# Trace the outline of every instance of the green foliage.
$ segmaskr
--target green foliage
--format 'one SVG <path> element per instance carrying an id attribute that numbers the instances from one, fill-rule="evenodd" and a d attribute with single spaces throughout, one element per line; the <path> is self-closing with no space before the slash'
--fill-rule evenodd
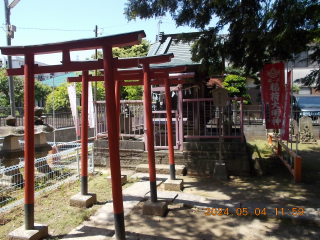
<path id="1" fill-rule="evenodd" d="M 0 106 L 9 107 L 10 107 L 9 89 L 9 85 L 8 78 L 5 72 L 6 68 L 1 68 L 0 71 Z M 13 79 L 14 86 L 15 104 L 18 105 L 23 102 L 24 98 L 24 79 L 16 76 L 14 76 Z M 46 100 L 47 97 L 52 90 L 49 86 L 43 84 L 36 79 L 35 80 L 35 100 Z"/>
<path id="2" fill-rule="evenodd" d="M 52 91 L 47 98 L 46 106 L 46 110 L 48 113 L 53 111 L 53 102 L 54 104 L 54 110 L 57 111 L 70 111 L 70 104 L 68 92 L 67 87 L 69 83 L 64 83 L 54 89 L 54 96 Z M 76 89 L 77 97 L 80 97 L 81 93 L 81 83 L 76 83 Z"/>
<path id="3" fill-rule="evenodd" d="M 10 107 L 9 89 L 9 85 L 8 78 L 5 73 L 6 69 L 5 68 L 1 68 L 0 71 L 0 98 L 1 96 L 0 102 L 1 106 Z M 24 97 L 24 82 L 22 78 L 15 76 L 13 78 L 14 87 L 15 101 L 16 106 L 19 102 L 22 102 Z"/>
<path id="4" fill-rule="evenodd" d="M 144 1 L 136 0 L 129 0 L 125 5 L 124 14 L 129 21 L 139 18 L 143 19 L 164 16 L 169 13 L 175 21 L 177 26 L 189 26 L 199 30 L 200 34 L 188 38 L 186 34 L 181 34 L 180 39 L 186 41 L 195 42 L 192 48 L 193 60 L 201 60 L 204 68 L 210 71 L 210 74 L 224 74 L 224 59 L 228 59 L 233 68 L 244 68 L 246 73 L 257 72 L 262 69 L 264 63 L 271 62 L 275 59 L 280 60 L 292 59 L 293 55 L 297 55 L 301 52 L 312 48 L 315 53 L 310 56 L 311 61 L 320 62 L 319 43 L 320 35 L 320 5 L 319 0 L 272 0 L 231 0 L 219 1 L 209 0 L 187 1 L 173 0 L 169 1 L 155 0 Z M 316 83 L 320 91 L 320 74 L 318 70 L 313 72 L 309 79 L 304 80 L 306 84 Z M 215 27 L 208 27 L 214 18 L 218 19 Z M 310 42 L 318 41 L 315 46 L 309 47 Z M 226 36 L 220 35 L 221 31 L 227 30 Z"/>
<path id="5" fill-rule="evenodd" d="M 142 40 L 141 44 L 128 47 L 113 48 L 113 57 L 123 58 L 134 57 L 139 57 L 146 56 L 149 50 L 150 46 L 149 42 L 147 40 L 143 39 Z M 121 99 L 134 100 L 141 100 L 143 95 L 143 90 L 142 86 L 125 86 L 121 87 Z M 100 88 L 100 90 L 98 86 L 97 95 L 97 99 L 102 101 L 105 97 L 104 89 L 102 81 L 97 84 L 101 87 Z M 97 54 L 98 59 L 102 59 L 103 55 L 101 51 L 98 51 Z M 94 59 L 96 55 L 92 55 L 91 58 Z M 97 75 L 101 75 L 101 72 L 100 74 L 99 70 Z"/>
<path id="6" fill-rule="evenodd" d="M 123 89 L 123 94 L 127 100 L 141 100 L 143 95 L 143 91 L 142 86 L 124 86 Z"/>
<path id="7" fill-rule="evenodd" d="M 299 92 L 300 90 L 300 88 L 296 85 L 294 83 L 292 87 L 291 87 L 294 93 L 295 92 Z"/>
<path id="8" fill-rule="evenodd" d="M 238 75 L 230 75 L 226 76 L 222 84 L 228 90 L 230 98 L 235 96 L 238 97 L 245 97 L 248 99 L 244 100 L 244 104 L 249 105 L 251 105 L 252 104 L 250 100 L 252 98 L 246 93 L 247 89 L 245 86 L 246 82 L 246 78 Z"/>
<path id="9" fill-rule="evenodd" d="M 52 92 L 52 88 L 47 85 L 45 85 L 37 80 L 35 80 L 35 100 L 46 100 L 48 95 Z"/>

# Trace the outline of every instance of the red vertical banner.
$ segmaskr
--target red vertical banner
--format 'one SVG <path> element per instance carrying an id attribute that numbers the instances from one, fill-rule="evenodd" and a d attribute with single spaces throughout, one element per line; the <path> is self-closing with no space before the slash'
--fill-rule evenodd
<path id="1" fill-rule="evenodd" d="M 281 112 L 283 103 L 281 101 L 282 98 L 281 95 L 284 94 L 284 63 L 277 63 L 275 64 L 268 64 L 264 65 L 264 72 L 262 80 L 263 94 L 265 105 L 265 111 L 266 129 L 281 129 L 282 116 Z"/>
<path id="2" fill-rule="evenodd" d="M 281 137 L 282 140 L 284 140 L 288 141 L 289 139 L 289 129 L 290 111 L 290 95 L 291 87 L 292 71 L 288 71 L 290 72 L 287 72 L 287 82 L 284 100 L 284 104 L 282 118 Z"/>

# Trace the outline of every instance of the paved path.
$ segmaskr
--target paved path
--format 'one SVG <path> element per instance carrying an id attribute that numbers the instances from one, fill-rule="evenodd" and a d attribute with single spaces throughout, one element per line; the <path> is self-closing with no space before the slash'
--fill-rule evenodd
<path id="1" fill-rule="evenodd" d="M 320 226 L 319 209 L 313 208 L 304 208 L 302 217 L 297 211 L 296 217 L 293 214 L 295 210 L 292 206 L 271 205 L 250 203 L 233 202 L 235 201 L 208 198 L 197 195 L 187 194 L 182 192 L 166 191 L 158 191 L 158 199 L 164 199 L 170 202 L 184 204 L 185 206 L 201 208 L 205 210 L 208 209 L 216 208 L 218 213 L 224 214 L 225 210 L 228 209 L 228 213 L 232 215 L 243 215 L 245 214 L 254 216 L 260 214 L 261 216 L 273 218 L 285 218 L 297 222 L 306 222 L 315 224 Z M 112 202 L 108 202 L 99 209 L 90 219 L 71 231 L 64 239 L 91 239 L 95 240 L 102 239 L 114 239 L 114 230 L 110 229 L 110 227 L 106 228 L 107 224 L 109 226 L 113 224 L 113 207 Z M 124 190 L 123 192 L 124 206 L 124 215 L 127 216 L 132 209 L 144 198 L 146 199 L 150 198 L 149 189 L 148 174 L 140 173 L 131 176 L 131 178 L 140 178 L 140 180 Z M 157 185 L 170 176 L 168 175 L 158 174 L 157 177 Z M 129 237 L 126 239 L 137 239 L 133 237 Z"/>

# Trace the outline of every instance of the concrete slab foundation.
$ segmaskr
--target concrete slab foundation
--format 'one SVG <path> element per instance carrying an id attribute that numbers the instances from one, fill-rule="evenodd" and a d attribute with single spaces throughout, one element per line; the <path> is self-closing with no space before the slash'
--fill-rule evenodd
<path id="1" fill-rule="evenodd" d="M 166 190 L 175 191 L 179 191 L 183 189 L 183 179 L 174 179 L 176 180 L 167 179 L 164 183 L 164 189 Z"/>
<path id="2" fill-rule="evenodd" d="M 161 200 L 156 202 L 151 202 L 150 198 L 149 200 L 147 200 L 143 206 L 143 215 L 151 215 L 160 216 L 164 216 L 168 209 L 168 205 L 166 201 Z"/>
<path id="3" fill-rule="evenodd" d="M 36 240 L 44 238 L 48 236 L 48 226 L 46 225 L 39 224 L 35 223 L 34 226 L 34 230 L 25 230 L 25 225 L 24 225 L 19 228 L 18 228 L 10 233 L 9 232 L 8 239 L 11 240 Z"/>
<path id="4" fill-rule="evenodd" d="M 214 171 L 213 175 L 213 179 L 220 180 L 227 180 L 228 178 L 227 172 L 226 169 L 225 163 L 215 163 Z"/>
<path id="5" fill-rule="evenodd" d="M 127 175 L 121 175 L 121 184 L 123 184 L 127 182 Z M 107 182 L 111 184 L 111 175 L 107 177 Z"/>
<path id="6" fill-rule="evenodd" d="M 95 203 L 97 202 L 97 198 L 95 193 L 88 193 L 87 195 L 83 195 L 80 193 L 78 193 L 70 198 L 70 206 L 81 208 L 86 208 L 91 206 Z"/>

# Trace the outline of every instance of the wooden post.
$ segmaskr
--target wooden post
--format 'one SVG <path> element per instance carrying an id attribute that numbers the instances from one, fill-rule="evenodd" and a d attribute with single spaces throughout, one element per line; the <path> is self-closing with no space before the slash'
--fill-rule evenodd
<path id="1" fill-rule="evenodd" d="M 301 181 L 302 175 L 301 177 L 302 169 L 302 164 L 301 157 L 297 157 L 297 155 L 294 159 L 294 181 L 297 182 L 301 182 Z"/>
<path id="2" fill-rule="evenodd" d="M 104 81 L 105 85 L 106 111 L 107 115 L 108 135 L 109 144 L 110 164 L 112 191 L 113 202 L 114 216 L 115 229 L 116 239 L 125 239 L 124 211 L 123 206 L 123 200 L 121 178 L 121 173 L 119 151 L 119 133 L 116 128 L 118 119 L 114 116 L 117 116 L 115 102 L 115 88 L 113 67 L 112 46 L 105 46 L 102 48 L 103 52 Z"/>
<path id="3" fill-rule="evenodd" d="M 278 156 L 282 156 L 281 153 L 281 145 L 279 141 L 277 141 L 277 154 Z"/>
<path id="4" fill-rule="evenodd" d="M 148 156 L 149 170 L 150 188 L 151 202 L 157 202 L 157 196 L 156 173 L 155 163 L 154 142 L 154 134 L 153 130 L 152 113 L 152 109 L 151 88 L 150 69 L 148 63 L 144 63 L 143 66 L 144 91 L 144 99 L 146 123 L 145 128 L 146 126 L 147 136 L 147 146 Z"/>
<path id="5" fill-rule="evenodd" d="M 25 195 L 24 203 L 25 219 L 25 230 L 34 230 L 34 175 L 35 177 L 34 168 L 34 83 L 34 74 L 33 70 L 34 64 L 34 54 L 25 54 L 24 76 L 25 78 L 24 94 L 25 104 L 25 119 L 24 123 L 25 127 L 25 134 L 24 138 L 25 142 L 25 155 L 24 153 L 25 161 L 25 187 L 24 191 Z"/>
<path id="6" fill-rule="evenodd" d="M 170 80 L 168 79 L 164 79 L 165 83 L 165 87 L 166 107 L 167 119 L 168 139 L 169 156 L 170 172 L 170 178 L 171 180 L 175 180 L 176 179 L 175 170 L 175 163 L 174 154 L 173 139 L 172 120 L 171 98 L 170 89 Z M 176 125 L 176 134 L 178 134 L 178 130 Z"/>
<path id="7" fill-rule="evenodd" d="M 121 90 L 120 81 L 115 81 L 115 94 L 116 112 L 117 116 L 116 114 L 117 120 L 117 129 L 119 130 L 117 130 L 119 138 L 120 140 L 120 94 Z"/>
<path id="8" fill-rule="evenodd" d="M 88 193 L 88 82 L 89 84 L 88 77 L 88 71 L 83 71 L 82 74 L 82 100 L 81 105 L 82 103 L 81 122 L 81 195 L 87 195 Z"/>

